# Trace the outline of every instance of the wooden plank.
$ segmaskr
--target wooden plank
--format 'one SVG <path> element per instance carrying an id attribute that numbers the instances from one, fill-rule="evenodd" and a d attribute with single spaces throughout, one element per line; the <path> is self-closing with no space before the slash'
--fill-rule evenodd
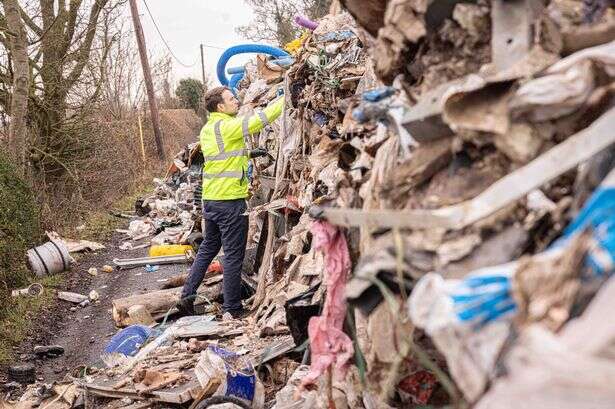
<path id="1" fill-rule="evenodd" d="M 611 145 L 615 142 L 615 108 L 611 108 L 590 126 L 557 145 L 525 166 L 503 177 L 475 198 L 459 204 L 433 210 L 420 209 L 403 211 L 391 210 L 371 210 L 326 208 L 314 207 L 309 212 L 315 217 L 322 217 L 334 224 L 349 227 L 369 226 L 375 228 L 444 228 L 456 230 L 461 229 L 498 211 L 511 203 L 524 197 L 530 192 L 584 162 Z"/>
<path id="2" fill-rule="evenodd" d="M 107 380 L 103 379 L 95 380 L 89 383 L 81 383 L 80 386 L 94 395 L 113 398 L 128 398 L 140 400 L 151 399 L 161 402 L 180 404 L 190 401 L 195 394 L 197 394 L 201 387 L 197 380 L 193 368 L 185 372 L 191 379 L 191 380 L 176 387 L 166 388 L 146 394 L 139 394 L 133 387 L 125 387 L 117 390 L 112 387 L 117 381 L 117 379 L 111 379 Z"/>
<path id="3" fill-rule="evenodd" d="M 254 367 L 261 365 L 289 352 L 296 347 L 295 343 L 292 336 L 286 336 L 275 341 L 269 346 L 264 348 L 260 351 L 258 351 L 252 354 L 252 363 Z"/>

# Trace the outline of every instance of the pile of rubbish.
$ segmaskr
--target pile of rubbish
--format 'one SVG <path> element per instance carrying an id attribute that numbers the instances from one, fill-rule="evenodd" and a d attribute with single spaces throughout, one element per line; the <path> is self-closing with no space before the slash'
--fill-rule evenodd
<path id="1" fill-rule="evenodd" d="M 290 292 L 303 287 L 302 307 L 313 307 L 307 328 L 312 364 L 293 393 L 310 403 L 310 393 L 325 407 L 406 407 L 413 404 L 474 404 L 482 408 L 513 408 L 521 394 L 535 407 L 576 407 L 597 388 L 596 406 L 614 405 L 615 389 L 599 379 L 614 367 L 605 354 L 614 336 L 605 324 L 593 327 L 596 349 L 573 350 L 574 340 L 603 307 L 608 309 L 614 246 L 612 186 L 615 182 L 614 157 L 615 9 L 603 6 L 600 12 L 574 1 L 448 3 L 399 0 L 385 2 L 383 18 L 376 30 L 358 26 L 347 12 L 332 14 L 320 20 L 293 55 L 293 64 L 283 70 L 263 58 L 247 68 L 238 89 L 246 114 L 272 100 L 282 85 L 287 99 L 283 118 L 251 141 L 252 146 L 266 147 L 273 157 L 255 160 L 255 184 L 264 203 L 250 210 L 260 253 L 257 290 L 252 303 L 256 323 L 295 327 L 288 319 Z M 553 376 L 565 356 L 576 356 L 576 369 L 592 367 L 590 377 Z M 346 2 L 359 22 L 371 12 L 362 2 Z"/>
<path id="2" fill-rule="evenodd" d="M 266 148 L 270 155 L 252 160 L 249 247 L 255 251 L 250 293 L 244 302 L 252 314 L 244 320 L 221 320 L 216 300 L 220 292 L 221 269 L 211 269 L 199 291 L 203 315 L 166 322 L 183 282 L 180 276 L 174 287 L 113 301 L 114 320 L 122 329 L 115 343 L 135 339 L 130 349 L 109 348 L 105 366 L 74 381 L 93 395 L 135 400 L 156 401 L 205 407 L 224 401 L 230 407 L 291 409 L 326 408 L 401 408 L 419 405 L 504 409 L 516 407 L 521 398 L 527 408 L 612 408 L 615 404 L 615 327 L 603 319 L 615 306 L 615 135 L 615 11 L 608 2 L 480 0 L 474 3 L 403 0 L 346 1 L 317 23 L 298 19 L 307 32 L 287 48 L 293 55 L 257 56 L 230 82 L 243 104 L 239 115 L 251 114 L 276 98 L 283 89 L 287 101 L 282 117 L 248 140 L 249 149 Z M 152 237 L 151 244 L 187 244 L 200 230 L 200 175 L 202 163 L 195 144 L 179 154 L 164 180 L 156 182 L 155 194 L 137 204 L 144 218 L 132 222 L 127 233 L 133 241 Z"/>
<path id="3" fill-rule="evenodd" d="M 128 250 L 134 248 L 140 240 L 148 239 L 151 245 L 178 244 L 193 244 L 202 239 L 201 233 L 201 179 L 203 159 L 198 142 L 187 146 L 177 154 L 163 179 L 154 179 L 154 190 L 152 194 L 144 198 L 140 198 L 135 204 L 136 215 L 143 217 L 130 222 L 128 230 L 122 230 L 130 240 L 125 242 L 123 249 Z"/>

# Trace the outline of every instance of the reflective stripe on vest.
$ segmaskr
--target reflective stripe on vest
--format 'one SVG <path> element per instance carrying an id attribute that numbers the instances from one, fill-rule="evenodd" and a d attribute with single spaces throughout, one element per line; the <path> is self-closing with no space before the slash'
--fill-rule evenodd
<path id="1" fill-rule="evenodd" d="M 204 161 L 212 161 L 225 160 L 234 157 L 248 156 L 249 152 L 247 149 L 243 149 L 231 151 L 226 152 L 223 138 L 220 129 L 222 121 L 217 121 L 214 126 L 214 131 L 217 145 L 220 152 L 219 154 L 210 156 L 204 156 Z M 242 174 L 238 177 L 241 178 Z M 230 177 L 235 177 L 233 176 L 227 176 Z M 223 175 L 219 177 L 224 177 Z"/>
<path id="2" fill-rule="evenodd" d="M 246 115 L 243 119 L 242 122 L 242 131 L 243 137 L 246 142 L 248 141 L 249 133 L 249 121 L 250 117 Z"/>
<path id="3" fill-rule="evenodd" d="M 257 111 L 257 113 L 259 117 L 263 124 L 263 127 L 265 127 L 269 125 L 270 124 L 268 119 L 266 115 L 263 111 Z"/>
<path id="4" fill-rule="evenodd" d="M 221 126 L 221 122 L 223 121 L 217 121 L 214 126 L 214 130 L 215 136 L 219 151 L 221 153 L 225 152 L 225 147 L 220 128 Z"/>
<path id="5" fill-rule="evenodd" d="M 244 173 L 241 171 L 225 171 L 219 173 L 213 174 L 203 173 L 203 178 L 205 179 L 226 178 L 234 178 L 241 179 L 244 177 Z"/>

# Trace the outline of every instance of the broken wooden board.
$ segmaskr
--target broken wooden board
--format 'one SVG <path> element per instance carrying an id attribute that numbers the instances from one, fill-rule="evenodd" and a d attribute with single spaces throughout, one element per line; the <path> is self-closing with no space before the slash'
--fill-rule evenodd
<path id="1" fill-rule="evenodd" d="M 459 204 L 432 210 L 423 209 L 406 211 L 347 209 L 314 207 L 309 211 L 314 217 L 326 219 L 334 224 L 349 227 L 358 227 L 363 226 L 397 228 L 442 228 L 459 230 L 488 216 L 524 197 L 530 192 L 591 158 L 615 142 L 615 132 L 612 131 L 615 126 L 615 108 L 611 108 L 590 126 L 557 145 L 525 166 L 500 179 L 475 198 Z"/>
<path id="2" fill-rule="evenodd" d="M 268 346 L 260 350 L 250 353 L 251 360 L 254 367 L 256 367 L 260 365 L 268 362 L 293 350 L 296 346 L 292 336 L 288 335 L 278 339 Z"/>
<path id="3" fill-rule="evenodd" d="M 173 324 L 173 329 L 172 333 L 174 337 L 179 338 L 208 337 L 216 336 L 219 337 L 224 337 L 230 335 L 235 335 L 243 333 L 243 328 L 236 328 L 236 324 L 232 322 L 227 322 L 215 321 L 215 316 L 210 315 L 208 316 L 189 316 L 181 318 Z"/>
<path id="4" fill-rule="evenodd" d="M 161 402 L 177 404 L 182 404 L 191 401 L 199 392 L 201 387 L 192 369 L 184 372 L 191 380 L 176 387 L 165 388 L 145 394 L 140 394 L 132 387 L 125 387 L 114 389 L 114 385 L 119 381 L 116 379 L 103 379 L 105 378 L 95 379 L 90 382 L 80 382 L 80 386 L 88 392 L 97 396 L 113 398 L 128 398 L 138 400 L 152 399 Z"/>

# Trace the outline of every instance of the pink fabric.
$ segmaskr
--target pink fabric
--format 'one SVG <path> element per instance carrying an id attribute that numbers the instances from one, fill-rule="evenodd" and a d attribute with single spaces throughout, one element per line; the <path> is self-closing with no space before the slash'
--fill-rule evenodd
<path id="1" fill-rule="evenodd" d="M 310 228 L 313 235 L 313 245 L 316 250 L 322 250 L 325 255 L 325 275 L 327 290 L 322 316 L 311 318 L 308 327 L 312 360 L 310 370 L 302 382 L 302 387 L 311 384 L 329 368 L 334 365 L 339 370 L 345 370 L 349 359 L 353 356 L 354 352 L 352 341 L 342 330 L 346 314 L 345 286 L 351 266 L 350 258 L 347 244 L 344 234 L 334 226 L 325 221 L 315 221 Z"/>

